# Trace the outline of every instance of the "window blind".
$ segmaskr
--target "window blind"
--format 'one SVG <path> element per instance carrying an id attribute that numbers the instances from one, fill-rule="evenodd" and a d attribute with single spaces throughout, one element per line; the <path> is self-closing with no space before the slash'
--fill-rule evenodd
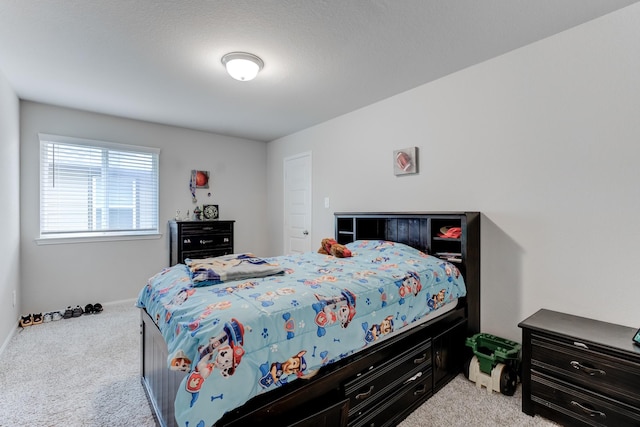
<path id="1" fill-rule="evenodd" d="M 108 142 L 45 134 L 39 134 L 40 142 L 40 238 L 47 238 L 137 235 L 158 233 L 158 176 L 159 150 L 155 148 L 124 145 Z"/>

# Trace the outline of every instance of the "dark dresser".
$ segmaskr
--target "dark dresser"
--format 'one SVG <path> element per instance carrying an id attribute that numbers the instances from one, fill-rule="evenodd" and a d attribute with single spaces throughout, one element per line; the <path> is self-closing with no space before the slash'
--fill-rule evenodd
<path id="1" fill-rule="evenodd" d="M 543 309 L 518 324 L 522 331 L 522 411 L 530 415 L 537 414 L 565 425 L 588 426 L 640 426 L 640 347 L 634 345 L 632 339 L 636 330 L 632 328 Z"/>
<path id="2" fill-rule="evenodd" d="M 180 263 L 184 263 L 184 260 L 188 258 L 196 259 L 226 255 L 234 252 L 234 220 L 194 221 L 177 221 L 173 220 L 169 222 L 170 234 L 170 266 Z"/>

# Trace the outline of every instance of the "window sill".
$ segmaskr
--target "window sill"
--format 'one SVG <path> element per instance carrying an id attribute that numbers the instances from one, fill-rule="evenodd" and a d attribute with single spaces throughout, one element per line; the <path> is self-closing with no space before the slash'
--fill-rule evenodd
<path id="1" fill-rule="evenodd" d="M 121 241 L 144 240 L 158 239 L 162 237 L 162 234 L 158 233 L 151 234 L 129 235 L 89 236 L 67 237 L 53 237 L 39 238 L 35 239 L 36 245 L 46 245 L 65 244 L 82 243 L 105 242 Z"/>

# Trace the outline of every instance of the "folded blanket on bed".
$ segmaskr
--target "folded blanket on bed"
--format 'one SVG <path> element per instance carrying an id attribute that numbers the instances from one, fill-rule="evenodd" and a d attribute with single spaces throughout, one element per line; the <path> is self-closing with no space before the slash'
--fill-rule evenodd
<path id="1" fill-rule="evenodd" d="M 280 265 L 271 263 L 250 253 L 241 253 L 239 254 L 233 254 L 217 257 L 201 259 L 186 259 L 185 262 L 191 273 L 191 277 L 195 286 L 205 286 L 218 284 L 230 281 L 264 277 L 277 274 L 283 274 L 284 270 Z"/>

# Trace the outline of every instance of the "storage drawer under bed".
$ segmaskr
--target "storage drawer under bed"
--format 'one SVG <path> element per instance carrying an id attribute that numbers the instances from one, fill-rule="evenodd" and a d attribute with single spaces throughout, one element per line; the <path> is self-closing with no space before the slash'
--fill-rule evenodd
<path id="1" fill-rule="evenodd" d="M 431 378 L 431 341 L 428 340 L 418 346 L 408 350 L 379 366 L 372 366 L 365 372 L 360 374 L 354 379 L 345 384 L 345 395 L 349 400 L 349 416 L 351 420 L 355 419 L 373 405 L 375 406 L 377 400 L 393 395 L 392 390 L 397 390 L 413 382 L 422 382 L 426 377 Z"/>
<path id="2" fill-rule="evenodd" d="M 412 411 L 416 408 L 432 395 L 432 384 L 433 380 L 430 370 L 429 373 L 400 389 L 395 393 L 389 394 L 383 404 L 371 406 L 363 415 L 348 424 L 349 427 L 382 427 L 395 426 L 405 417 L 407 413 Z"/>

